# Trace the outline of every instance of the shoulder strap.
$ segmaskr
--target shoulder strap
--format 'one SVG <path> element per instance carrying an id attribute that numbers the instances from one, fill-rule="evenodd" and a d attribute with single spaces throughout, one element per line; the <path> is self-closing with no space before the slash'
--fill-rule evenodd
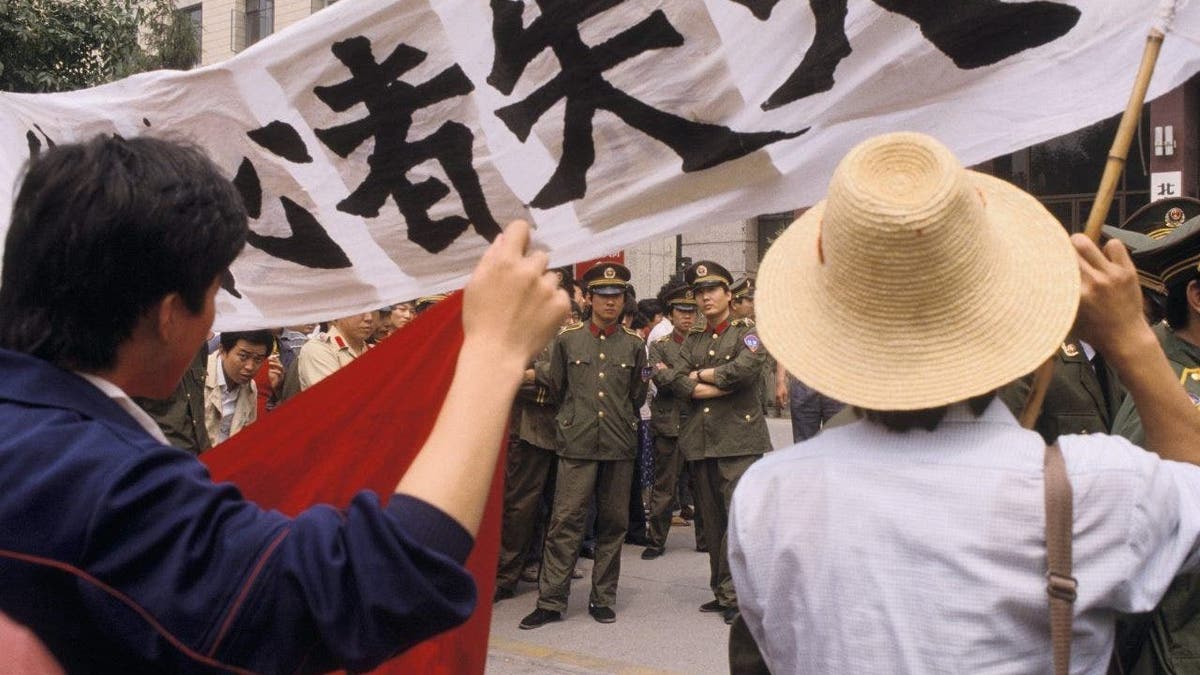
<path id="1" fill-rule="evenodd" d="M 1076 597 L 1077 580 L 1072 576 L 1072 531 L 1073 515 L 1072 490 L 1066 470 L 1065 461 L 1059 446 L 1055 443 L 1046 447 L 1044 462 L 1045 505 L 1047 560 L 1047 592 L 1049 596 L 1050 625 L 1054 675 L 1067 675 L 1069 670 L 1072 630 L 1073 604 Z"/>

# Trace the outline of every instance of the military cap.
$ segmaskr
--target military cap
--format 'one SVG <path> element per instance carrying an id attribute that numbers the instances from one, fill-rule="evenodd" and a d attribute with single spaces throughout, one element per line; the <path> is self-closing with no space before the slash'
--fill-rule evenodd
<path id="1" fill-rule="evenodd" d="M 1200 218 L 1194 218 L 1174 228 L 1167 234 L 1150 245 L 1132 252 L 1131 256 L 1139 275 L 1139 280 L 1144 287 L 1165 294 L 1172 287 L 1189 282 L 1197 277 L 1200 263 Z"/>
<path id="2" fill-rule="evenodd" d="M 625 293 L 629 286 L 628 282 L 631 278 L 631 271 L 626 267 L 618 263 L 605 262 L 596 265 L 586 271 L 581 278 L 586 291 L 602 295 L 617 295 Z"/>
<path id="3" fill-rule="evenodd" d="M 1134 212 L 1121 224 L 1121 229 L 1129 230 L 1143 233 L 1153 239 L 1162 239 L 1185 222 L 1200 215 L 1200 200 L 1189 197 L 1175 197 L 1152 202 Z"/>
<path id="4" fill-rule="evenodd" d="M 694 290 L 707 287 L 722 285 L 728 288 L 733 284 L 732 277 L 728 270 L 716 262 L 706 260 L 702 260 L 692 264 L 684 272 L 685 282 Z"/>
<path id="5" fill-rule="evenodd" d="M 730 289 L 735 299 L 740 298 L 746 298 L 753 299 L 755 294 L 756 285 L 755 278 L 751 276 L 740 278 Z"/>
<path id="6" fill-rule="evenodd" d="M 684 284 L 679 284 L 668 289 L 662 294 L 661 301 L 664 307 L 664 311 L 668 312 L 673 309 L 689 312 L 695 311 L 697 306 L 694 294 L 690 287 Z"/>
<path id="7" fill-rule="evenodd" d="M 1100 243 L 1104 244 L 1110 239 L 1120 239 L 1131 253 L 1145 248 L 1154 244 L 1156 240 L 1141 232 L 1132 230 L 1127 230 L 1107 225 L 1102 227 Z"/>
<path id="8" fill-rule="evenodd" d="M 449 296 L 443 293 L 419 297 L 414 302 L 414 310 L 417 314 L 423 312 L 431 307 L 435 304 L 444 300 Z"/>

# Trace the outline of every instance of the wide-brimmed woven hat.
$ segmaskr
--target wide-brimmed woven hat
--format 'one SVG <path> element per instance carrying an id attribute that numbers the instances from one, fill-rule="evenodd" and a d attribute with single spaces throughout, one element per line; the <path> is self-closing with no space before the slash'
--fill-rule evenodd
<path id="1" fill-rule="evenodd" d="M 769 352 L 795 376 L 819 392 L 855 406 L 877 410 L 916 410 L 949 404 L 991 391 L 1035 369 L 1061 345 L 1073 322 L 1081 288 L 1076 255 L 1065 230 L 1036 199 L 1005 181 L 964 169 L 947 148 L 930 137 L 914 133 L 893 133 L 869 139 L 852 149 L 835 170 L 826 199 L 808 210 L 777 239 L 759 266 L 757 308 L 759 332 Z"/>

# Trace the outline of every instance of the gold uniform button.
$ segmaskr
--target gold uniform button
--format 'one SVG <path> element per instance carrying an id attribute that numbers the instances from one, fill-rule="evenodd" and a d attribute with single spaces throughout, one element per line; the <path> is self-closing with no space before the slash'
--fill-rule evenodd
<path id="1" fill-rule="evenodd" d="M 710 412 L 710 408 L 706 407 L 702 410 L 706 414 Z"/>
<path id="2" fill-rule="evenodd" d="M 1195 381 L 1200 381 L 1200 373 L 1194 373 L 1196 372 L 1192 373 L 1191 372 L 1190 378 Z"/>
<path id="3" fill-rule="evenodd" d="M 600 353 L 599 356 L 600 359 L 605 359 L 605 355 L 604 353 Z"/>
<path id="4" fill-rule="evenodd" d="M 714 334 L 711 334 L 712 339 L 716 339 L 719 337 L 716 333 L 712 333 Z"/>
<path id="5" fill-rule="evenodd" d="M 605 392 L 601 391 L 597 393 L 599 398 L 604 398 L 604 393 Z"/>
<path id="6" fill-rule="evenodd" d="M 715 351 L 713 350 L 709 350 L 708 355 L 711 356 L 715 356 Z"/>
<path id="7" fill-rule="evenodd" d="M 732 355 L 726 355 L 725 358 L 726 360 L 730 360 L 731 356 Z"/>
<path id="8" fill-rule="evenodd" d="M 598 413 L 598 417 L 602 418 L 604 417 L 604 413 L 603 411 L 599 411 Z"/>
<path id="9" fill-rule="evenodd" d="M 600 371 L 599 376 L 602 380 L 605 376 L 605 373 Z"/>
<path id="10" fill-rule="evenodd" d="M 745 416 L 745 420 L 748 421 L 751 419 L 751 415 L 747 414 Z"/>
<path id="11" fill-rule="evenodd" d="M 606 336 L 604 335 L 600 335 L 600 339 L 603 340 L 607 339 L 606 338 Z"/>

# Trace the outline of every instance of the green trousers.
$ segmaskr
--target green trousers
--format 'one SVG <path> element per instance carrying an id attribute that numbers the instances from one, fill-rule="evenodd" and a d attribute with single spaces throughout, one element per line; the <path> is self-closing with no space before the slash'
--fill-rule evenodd
<path id="1" fill-rule="evenodd" d="M 693 472 L 694 500 L 704 519 L 704 535 L 710 562 L 710 586 L 717 601 L 726 606 L 737 606 L 737 601 L 727 557 L 727 530 L 729 509 L 733 493 L 739 479 L 761 454 L 732 457 L 712 458 L 690 462 L 689 467 Z"/>
<path id="2" fill-rule="evenodd" d="M 678 481 L 683 464 L 683 455 L 677 444 L 677 438 L 660 435 L 655 435 L 654 480 L 649 500 L 648 537 L 653 548 L 664 549 L 672 519 L 672 504 L 674 500 Z"/>
<path id="3" fill-rule="evenodd" d="M 634 467 L 634 460 L 601 461 L 560 458 L 558 460 L 554 499 L 539 581 L 539 608 L 561 612 L 566 611 L 571 573 L 575 565 L 582 543 L 587 510 L 593 494 L 596 501 L 596 543 L 592 577 L 591 604 L 604 607 L 614 607 L 619 575 L 621 549 L 628 524 L 629 495 Z"/>
<path id="4" fill-rule="evenodd" d="M 541 500 L 548 481 L 553 475 L 557 457 L 553 450 L 538 447 L 523 440 L 512 444 L 509 449 L 507 458 L 500 548 L 496 581 L 496 588 L 514 589 L 518 582 L 532 537 L 537 529 Z"/>

